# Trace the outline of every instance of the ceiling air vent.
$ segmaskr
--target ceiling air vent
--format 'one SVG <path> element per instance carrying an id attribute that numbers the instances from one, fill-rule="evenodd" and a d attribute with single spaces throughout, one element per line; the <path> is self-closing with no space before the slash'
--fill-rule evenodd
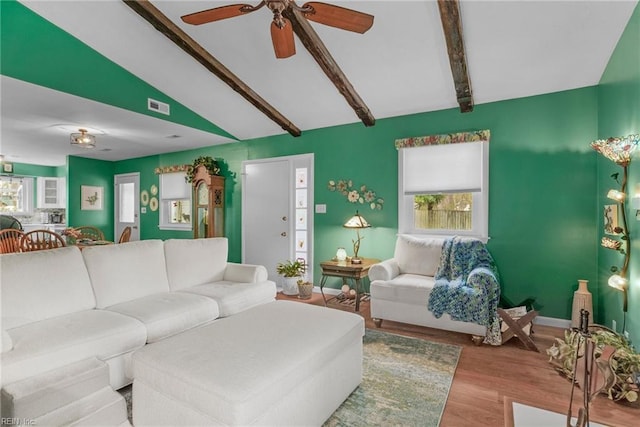
<path id="1" fill-rule="evenodd" d="M 170 108 L 169 104 L 164 103 L 148 98 L 148 109 L 162 114 L 169 115 L 170 115 Z"/>

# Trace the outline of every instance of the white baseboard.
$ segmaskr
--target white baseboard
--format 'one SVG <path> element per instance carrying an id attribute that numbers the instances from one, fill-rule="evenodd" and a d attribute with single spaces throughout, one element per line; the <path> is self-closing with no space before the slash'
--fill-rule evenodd
<path id="1" fill-rule="evenodd" d="M 540 325 L 556 327 L 563 329 L 567 329 L 571 328 L 571 320 L 543 316 L 539 316 L 534 319 L 533 323 Z M 327 288 L 325 287 L 323 290 L 326 295 L 337 295 L 341 293 L 341 289 Z M 314 293 L 320 293 L 320 289 L 319 286 L 314 286 Z"/>
<path id="2" fill-rule="evenodd" d="M 534 319 L 533 323 L 536 324 L 561 328 L 564 329 L 569 329 L 571 326 L 571 320 L 541 316 L 539 316 Z"/>

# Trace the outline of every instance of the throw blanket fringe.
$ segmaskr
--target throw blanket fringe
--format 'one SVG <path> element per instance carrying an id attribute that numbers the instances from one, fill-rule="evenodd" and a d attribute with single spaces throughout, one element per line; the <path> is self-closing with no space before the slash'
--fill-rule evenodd
<path id="1" fill-rule="evenodd" d="M 493 345 L 501 345 L 501 335 L 499 319 L 497 309 L 500 297 L 500 288 L 498 271 L 494 261 L 483 242 L 477 239 L 456 236 L 445 240 L 438 270 L 435 277 L 436 281 L 428 302 L 428 308 L 437 319 L 447 312 L 453 320 L 475 323 L 486 327 L 488 331 L 483 342 Z"/>

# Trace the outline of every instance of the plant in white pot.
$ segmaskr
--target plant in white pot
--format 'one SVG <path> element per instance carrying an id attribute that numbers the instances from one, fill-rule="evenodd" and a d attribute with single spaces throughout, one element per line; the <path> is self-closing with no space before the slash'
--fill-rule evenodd
<path id="1" fill-rule="evenodd" d="M 279 263 L 276 268 L 278 274 L 284 277 L 283 284 L 283 293 L 287 295 L 298 295 L 298 286 L 297 282 L 302 279 L 307 270 L 307 266 L 305 261 L 301 259 L 298 259 L 293 261 L 289 260 L 283 263 Z"/>

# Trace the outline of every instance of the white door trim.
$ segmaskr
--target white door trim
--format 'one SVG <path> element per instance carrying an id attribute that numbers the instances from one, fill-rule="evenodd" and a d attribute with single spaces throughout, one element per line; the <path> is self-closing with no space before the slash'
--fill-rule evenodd
<path id="1" fill-rule="evenodd" d="M 289 255 L 289 259 L 295 259 L 296 250 L 296 207 L 295 203 L 296 197 L 296 167 L 308 167 L 307 182 L 307 230 L 309 230 L 307 236 L 307 243 L 308 265 L 307 276 L 313 281 L 314 249 L 314 153 L 303 154 L 270 158 L 263 159 L 247 160 L 242 162 L 242 184 L 244 187 L 245 173 L 246 165 L 274 162 L 288 161 L 289 165 L 289 199 L 290 201 L 288 211 L 290 220 L 288 225 L 289 229 L 286 233 L 290 236 Z M 245 259 L 246 239 L 245 225 L 248 218 L 248 214 L 245 210 L 247 193 L 242 190 L 241 241 L 241 254 L 243 263 Z"/>
<path id="2" fill-rule="evenodd" d="M 119 219 L 118 211 L 120 206 L 119 197 L 118 180 L 126 178 L 133 178 L 134 184 L 134 208 L 135 222 L 132 228 L 131 240 L 140 240 L 140 172 L 133 172 L 131 173 L 126 173 L 114 175 L 114 241 L 118 241 L 121 231 L 117 224 L 119 224 L 118 217 Z"/>

